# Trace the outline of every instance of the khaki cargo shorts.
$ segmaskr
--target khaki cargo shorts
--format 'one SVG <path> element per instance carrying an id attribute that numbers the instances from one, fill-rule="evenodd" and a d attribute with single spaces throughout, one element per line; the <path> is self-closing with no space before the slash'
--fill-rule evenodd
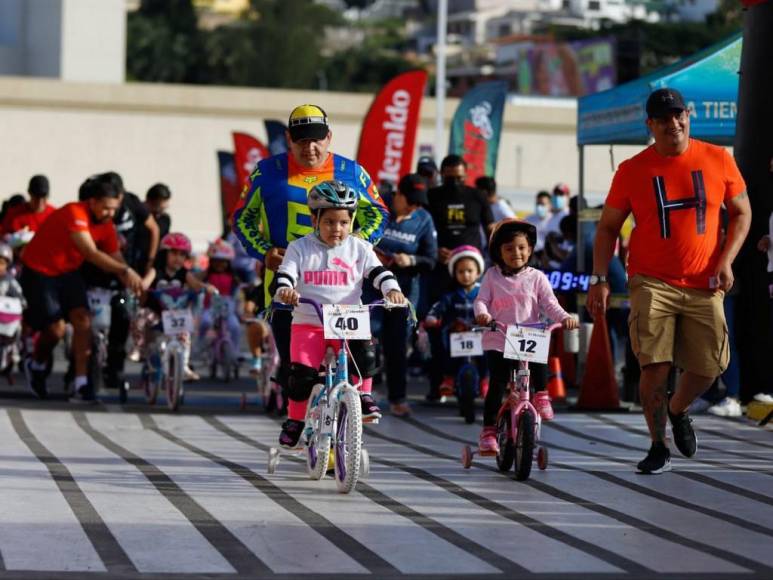
<path id="1" fill-rule="evenodd" d="M 642 367 L 655 363 L 671 362 L 677 367 L 704 377 L 717 377 L 726 369 L 729 362 L 728 332 L 723 308 L 724 292 L 720 290 L 712 291 L 677 287 L 652 277 L 637 274 L 629 282 L 631 308 L 629 320 L 629 330 L 632 349 Z"/>

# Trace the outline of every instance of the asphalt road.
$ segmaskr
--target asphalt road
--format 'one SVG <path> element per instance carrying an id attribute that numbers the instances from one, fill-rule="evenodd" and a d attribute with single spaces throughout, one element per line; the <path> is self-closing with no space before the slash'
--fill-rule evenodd
<path id="1" fill-rule="evenodd" d="M 0 472 L 4 486 L 0 500 L 0 578 L 266 578 L 315 575 L 339 578 L 427 577 L 580 578 L 773 578 L 773 432 L 748 423 L 698 416 L 699 453 L 692 461 L 674 455 L 673 473 L 646 477 L 633 471 L 648 446 L 641 414 L 596 415 L 561 412 L 543 428 L 543 441 L 550 449 L 550 466 L 523 483 L 497 471 L 492 458 L 482 458 L 466 471 L 459 462 L 462 445 L 477 440 L 479 425 L 464 425 L 452 405 L 427 407 L 416 402 L 412 419 L 389 418 L 365 429 L 365 442 L 372 459 L 371 475 L 348 496 L 337 494 L 333 480 L 310 481 L 301 458 L 283 457 L 274 476 L 267 474 L 267 450 L 278 438 L 279 420 L 261 413 L 248 379 L 225 386 L 208 381 L 189 389 L 183 409 L 175 414 L 145 405 L 139 392 L 133 390 L 129 405 L 120 406 L 114 393 L 103 393 L 99 405 L 83 406 L 65 402 L 54 379 L 51 402 L 33 401 L 20 386 L 0 388 Z M 240 393 L 251 393 L 250 406 L 239 411 Z"/>

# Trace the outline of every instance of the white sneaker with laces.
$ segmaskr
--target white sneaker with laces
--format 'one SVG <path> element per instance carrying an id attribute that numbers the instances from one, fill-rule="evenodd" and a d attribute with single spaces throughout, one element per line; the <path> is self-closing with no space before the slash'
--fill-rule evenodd
<path id="1" fill-rule="evenodd" d="M 722 417 L 740 417 L 742 414 L 741 406 L 738 400 L 731 397 L 726 397 L 717 404 L 708 409 L 708 413 Z"/>
<path id="2" fill-rule="evenodd" d="M 759 393 L 754 396 L 754 400 L 763 403 L 769 404 L 773 404 L 773 395 L 766 393 Z"/>

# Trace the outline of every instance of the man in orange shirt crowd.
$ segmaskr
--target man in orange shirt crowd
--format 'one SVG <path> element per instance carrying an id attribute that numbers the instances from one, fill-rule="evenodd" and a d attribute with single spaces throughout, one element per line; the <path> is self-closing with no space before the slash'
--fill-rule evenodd
<path id="1" fill-rule="evenodd" d="M 629 324 L 631 346 L 641 365 L 640 396 L 652 442 L 648 455 L 637 466 L 641 473 L 660 473 L 671 469 L 670 454 L 666 444 L 666 421 L 671 420 L 675 445 L 685 457 L 694 456 L 698 442 L 686 410 L 727 367 L 729 359 L 728 339 L 723 308 L 724 295 L 734 283 L 732 264 L 748 232 L 751 220 L 751 209 L 743 179 L 733 159 L 726 149 L 690 138 L 690 113 L 679 91 L 659 88 L 650 95 L 646 104 L 647 124 L 655 143 L 619 166 L 607 197 L 595 238 L 593 271 L 587 305 L 592 316 L 603 316 L 608 305 L 609 289 L 606 274 L 622 224 L 631 212 L 636 224 L 630 239 L 628 270 L 631 305 Z M 667 384 L 672 364 L 683 370 L 674 394 L 668 399 Z M 729 226 L 724 244 L 720 237 L 720 209 L 723 204 L 729 212 Z"/>
<path id="2" fill-rule="evenodd" d="M 41 331 L 34 352 L 24 365 L 29 387 L 41 399 L 47 395 L 46 385 L 47 369 L 54 348 L 65 332 L 65 318 L 73 325 L 72 349 L 75 366 L 75 397 L 86 400 L 94 397 L 87 387 L 87 371 L 90 339 L 90 317 L 85 283 L 79 269 L 85 260 L 105 271 L 117 275 L 126 287 L 136 292 L 140 290 L 142 281 L 138 273 L 126 265 L 120 253 L 117 232 L 111 220 L 120 204 L 120 194 L 112 184 L 97 180 L 91 180 L 92 196 L 85 201 L 70 203 L 53 212 L 22 253 L 23 270 L 20 281 L 29 307 L 25 310 L 25 322 L 32 330 Z"/>
<path id="3" fill-rule="evenodd" d="M 13 233 L 22 229 L 26 228 L 33 232 L 37 231 L 45 219 L 54 212 L 56 208 L 47 202 L 50 190 L 49 180 L 43 175 L 35 175 L 30 180 L 28 187 L 29 201 L 19 205 L 9 210 L 2 223 L 2 233 Z"/>

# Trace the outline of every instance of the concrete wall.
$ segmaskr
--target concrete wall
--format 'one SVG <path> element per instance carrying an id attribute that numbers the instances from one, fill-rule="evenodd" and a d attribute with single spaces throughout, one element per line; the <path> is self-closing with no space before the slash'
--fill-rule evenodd
<path id="1" fill-rule="evenodd" d="M 263 119 L 285 119 L 294 105 L 311 102 L 321 105 L 329 114 L 333 130 L 333 150 L 348 157 L 355 155 L 362 121 L 373 95 L 338 93 L 136 84 L 115 85 L 59 82 L 52 80 L 0 77 L 0 164 L 0 197 L 23 191 L 31 174 L 44 173 L 51 178 L 53 203 L 60 204 L 75 198 L 79 184 L 90 174 L 113 169 L 122 174 L 129 189 L 143 196 L 148 187 L 159 181 L 169 184 L 173 192 L 172 214 L 176 227 L 185 231 L 200 243 L 216 235 L 219 225 L 219 183 L 216 150 L 233 150 L 231 131 L 244 131 L 265 139 Z M 500 188 L 520 210 L 530 210 L 536 190 L 551 188 L 558 181 L 566 182 L 576 192 L 578 155 L 575 140 L 576 111 L 573 106 L 550 106 L 539 101 L 531 104 L 507 105 L 497 173 Z M 586 189 L 602 196 L 610 182 L 612 174 L 607 147 L 592 147 L 586 155 Z M 423 101 L 417 145 L 434 143 L 434 100 L 428 98 Z M 615 148 L 618 162 L 639 148 Z M 453 98 L 447 105 L 448 124 L 458 103 Z"/>

